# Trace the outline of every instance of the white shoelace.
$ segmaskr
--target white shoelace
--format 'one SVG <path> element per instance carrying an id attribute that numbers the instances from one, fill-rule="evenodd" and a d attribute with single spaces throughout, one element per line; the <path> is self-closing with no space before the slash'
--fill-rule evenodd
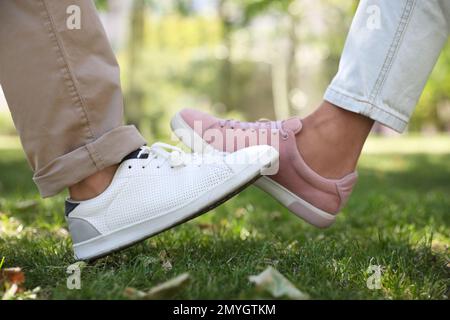
<path id="1" fill-rule="evenodd" d="M 161 142 L 157 142 L 150 147 L 145 146 L 141 148 L 140 152 L 138 154 L 138 159 L 144 154 L 148 154 L 148 158 L 144 165 L 145 166 L 154 160 L 159 158 L 163 160 L 156 166 L 159 167 L 167 162 L 171 167 L 176 167 L 185 166 L 189 164 L 202 164 L 202 156 L 195 153 L 186 153 L 181 149 L 177 147 Z"/>

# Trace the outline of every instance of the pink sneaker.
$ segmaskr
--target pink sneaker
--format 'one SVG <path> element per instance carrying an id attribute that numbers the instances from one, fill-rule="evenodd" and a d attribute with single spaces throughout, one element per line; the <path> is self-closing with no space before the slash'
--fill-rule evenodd
<path id="1" fill-rule="evenodd" d="M 357 180 L 357 173 L 354 172 L 340 179 L 326 179 L 315 172 L 307 165 L 298 151 L 295 136 L 302 130 L 302 122 L 297 116 L 284 121 L 272 121 L 242 122 L 231 120 L 221 120 L 206 113 L 191 109 L 184 109 L 175 115 L 171 121 L 172 131 L 191 149 L 199 153 L 214 149 L 221 151 L 232 152 L 250 145 L 263 144 L 269 144 L 276 148 L 280 155 L 278 172 L 271 176 L 264 176 L 255 182 L 257 186 L 271 195 L 292 212 L 313 225 L 322 228 L 327 227 L 334 223 L 336 215 L 343 207 L 347 201 Z"/>

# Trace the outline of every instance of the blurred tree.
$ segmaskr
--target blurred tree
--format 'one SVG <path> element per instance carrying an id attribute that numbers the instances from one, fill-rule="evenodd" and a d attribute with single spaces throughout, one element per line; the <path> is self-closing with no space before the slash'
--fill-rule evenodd
<path id="1" fill-rule="evenodd" d="M 160 137 L 169 128 L 160 124 L 168 120 L 173 112 L 184 106 L 207 108 L 233 114 L 240 113 L 250 118 L 265 117 L 283 118 L 296 113 L 303 115 L 320 102 L 324 90 L 336 71 L 348 29 L 358 2 L 354 0 L 345 2 L 333 0 L 216 0 L 215 13 L 199 13 L 194 0 L 176 0 L 158 1 L 134 0 L 133 12 L 130 18 L 131 31 L 127 49 L 121 55 L 126 62 L 123 66 L 127 107 L 126 114 L 128 121 L 135 124 L 147 135 Z M 414 118 L 411 128 L 418 131 L 426 123 L 432 123 L 441 129 L 449 127 L 448 120 L 443 120 L 450 111 L 448 93 L 450 59 L 446 48 L 420 102 L 420 108 Z M 100 7 L 107 8 L 107 0 L 98 2 Z"/>
<path id="2" fill-rule="evenodd" d="M 229 111 L 236 107 L 233 103 L 233 92 L 232 88 L 233 66 L 231 61 L 232 43 L 231 35 L 233 28 L 233 19 L 232 15 L 234 14 L 231 8 L 232 5 L 230 1 L 226 0 L 219 0 L 219 6 L 218 13 L 221 24 L 223 44 L 223 50 L 221 72 L 219 80 L 221 84 L 220 89 L 221 87 L 220 101 L 225 106 L 225 110 Z"/>
<path id="3" fill-rule="evenodd" d="M 289 10 L 298 0 L 283 0 L 279 1 L 267 0 L 263 0 L 253 1 L 247 0 L 243 2 L 244 19 L 242 21 L 242 27 L 249 25 L 257 17 L 270 11 L 280 13 L 289 18 L 289 26 L 286 37 L 290 40 L 287 54 L 281 50 L 275 50 L 272 52 L 271 65 L 272 90 L 274 114 L 277 119 L 287 119 L 291 114 L 291 110 L 289 102 L 289 93 L 297 81 L 298 69 L 295 60 L 297 49 L 299 46 L 299 39 L 296 32 L 296 28 L 300 21 L 300 14 L 295 10 Z"/>
<path id="4" fill-rule="evenodd" d="M 415 131 L 428 129 L 442 131 L 450 131 L 450 44 L 449 42 L 442 52 L 436 65 L 429 79 L 416 109 L 413 115 L 410 125 L 410 130 Z"/>
<path id="5" fill-rule="evenodd" d="M 141 125 L 142 113 L 143 115 L 145 89 L 138 82 L 137 70 L 142 65 L 140 57 L 143 51 L 145 23 L 145 14 L 146 0 L 134 0 L 131 16 L 131 30 L 129 40 L 128 62 L 129 64 L 128 69 L 129 89 L 126 94 L 127 106 L 128 111 L 127 114 L 127 121 L 132 124 L 134 124 L 137 128 L 141 129 Z"/>

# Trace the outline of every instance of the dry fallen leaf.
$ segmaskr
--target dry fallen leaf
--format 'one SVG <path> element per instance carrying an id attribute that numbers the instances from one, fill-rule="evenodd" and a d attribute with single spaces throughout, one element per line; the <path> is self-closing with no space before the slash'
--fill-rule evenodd
<path id="1" fill-rule="evenodd" d="M 305 300 L 310 299 L 308 295 L 302 292 L 297 288 L 286 278 L 278 271 L 272 267 L 268 267 L 267 269 L 258 275 L 254 275 L 249 277 L 250 282 L 254 283 L 257 291 L 262 293 L 269 294 L 272 298 L 281 299 L 283 298 L 297 300 Z"/>
<path id="2" fill-rule="evenodd" d="M 156 300 L 163 299 L 171 299 L 174 297 L 189 283 L 190 277 L 188 273 L 183 273 L 175 278 L 163 283 L 156 286 L 150 289 L 147 293 L 133 288 L 125 288 L 124 295 L 130 299 Z"/>
<path id="3" fill-rule="evenodd" d="M 37 294 L 40 289 L 39 287 L 31 291 L 27 291 L 23 286 L 25 280 L 25 276 L 21 269 L 17 267 L 13 268 L 0 269 L 0 300 L 10 300 L 14 299 L 17 300 L 32 299 L 36 299 Z M 2 263 L 4 260 L 2 258 Z"/>
<path id="4" fill-rule="evenodd" d="M 5 291 L 6 292 L 2 295 L 1 300 L 12 300 L 16 294 L 19 288 L 18 285 L 14 284 L 13 284 Z"/>
<path id="5" fill-rule="evenodd" d="M 165 250 L 161 250 L 163 251 L 159 252 L 159 259 L 160 257 L 161 261 L 165 261 L 163 260 L 167 259 L 168 255 L 166 251 Z"/>
<path id="6" fill-rule="evenodd" d="M 20 268 L 5 268 L 7 269 L 0 270 L 0 282 L 5 282 L 10 284 L 14 284 L 19 286 L 25 282 L 25 276 L 23 272 L 22 272 Z"/>
<path id="7" fill-rule="evenodd" d="M 168 260 L 167 260 L 163 262 L 162 267 L 165 271 L 170 271 L 172 269 L 172 265 L 170 261 Z"/>
<path id="8" fill-rule="evenodd" d="M 8 287 L 4 293 L 2 293 L 0 290 L 1 298 L 0 300 L 33 300 L 37 299 L 37 294 L 40 292 L 41 288 L 37 287 L 32 290 L 27 290 L 25 291 L 15 284 L 12 285 Z"/>
<path id="9" fill-rule="evenodd" d="M 161 260 L 162 268 L 166 271 L 170 271 L 172 268 L 172 264 L 169 258 L 169 256 L 165 250 L 162 250 L 159 254 L 160 262 Z"/>

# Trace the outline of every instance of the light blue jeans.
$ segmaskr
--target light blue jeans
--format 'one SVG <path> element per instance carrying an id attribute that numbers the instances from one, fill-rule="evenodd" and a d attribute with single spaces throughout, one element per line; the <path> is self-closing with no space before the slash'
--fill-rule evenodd
<path id="1" fill-rule="evenodd" d="M 399 132 L 404 131 L 432 70 L 442 49 L 448 40 L 450 29 L 450 0 L 361 0 L 348 35 L 337 74 L 326 91 L 324 99 L 344 109 L 364 115 Z"/>

